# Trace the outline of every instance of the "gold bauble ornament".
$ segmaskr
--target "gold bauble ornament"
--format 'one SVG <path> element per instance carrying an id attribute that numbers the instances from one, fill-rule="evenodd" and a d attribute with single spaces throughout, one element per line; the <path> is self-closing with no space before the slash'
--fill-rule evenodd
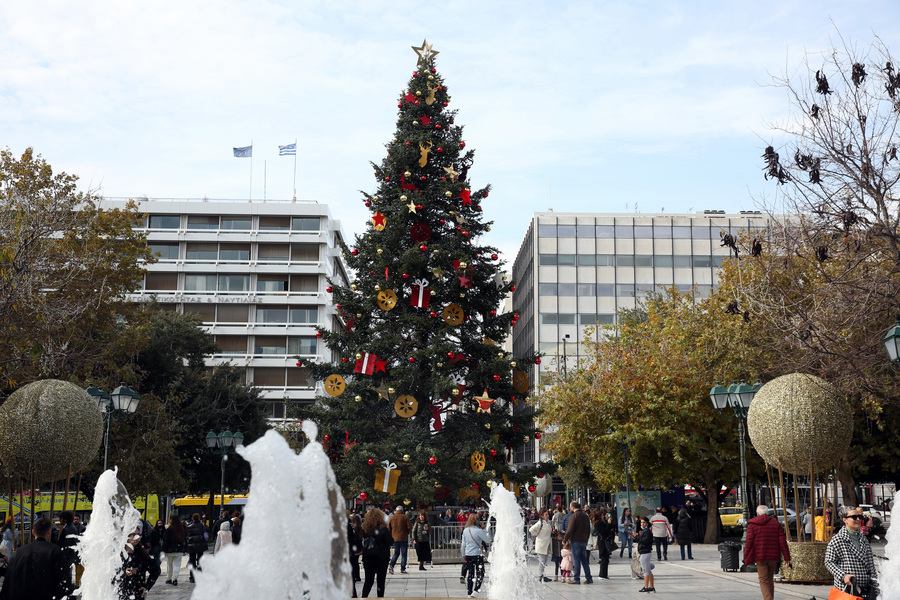
<path id="1" fill-rule="evenodd" d="M 406 170 L 404 174 L 406 177 L 410 177 L 412 175 L 411 172 L 407 171 Z"/>
<path id="2" fill-rule="evenodd" d="M 491 477 L 496 477 L 496 472 L 495 470 L 491 470 L 489 473 Z"/>
<path id="3" fill-rule="evenodd" d="M 443 367 L 443 363 L 439 362 L 437 364 L 436 362 L 436 366 L 439 368 L 442 368 Z"/>
<path id="4" fill-rule="evenodd" d="M 377 284 L 374 286 L 374 290 L 376 291 L 380 291 L 381 290 L 381 286 Z"/>
<path id="5" fill-rule="evenodd" d="M 459 264 L 460 268 L 462 269 L 466 269 L 468 266 L 466 262 L 465 261 L 461 261 Z"/>
<path id="6" fill-rule="evenodd" d="M 357 353 L 356 352 L 355 357 L 357 360 L 361 360 L 362 358 L 363 357 L 361 353 Z"/>
<path id="7" fill-rule="evenodd" d="M 487 228 L 485 228 L 487 232 L 490 232 L 491 230 L 491 228 L 489 224 L 488 226 L 485 227 Z"/>
<path id="8" fill-rule="evenodd" d="M 376 195 L 372 197 L 372 201 L 374 202 L 378 202 L 380 198 L 378 198 L 380 197 Z M 396 142 L 396 137 L 395 140 Z"/>
<path id="9" fill-rule="evenodd" d="M 530 441 L 530 437 L 528 436 L 523 436 L 523 442 L 528 443 Z"/>
<path id="10" fill-rule="evenodd" d="M 503 275 L 502 278 L 503 281 L 507 281 L 508 280 L 508 276 L 507 275 Z"/>
<path id="11" fill-rule="evenodd" d="M 489 480 L 486 483 L 487 487 L 489 487 L 489 488 L 493 486 L 493 481 Z"/>
<path id="12" fill-rule="evenodd" d="M 403 460 L 404 462 L 408 462 L 410 459 L 410 455 L 406 454 L 403 455 Z"/>
<path id="13" fill-rule="evenodd" d="M 452 395 L 457 396 L 460 394 L 460 390 L 457 388 L 453 388 L 451 391 Z"/>
<path id="14" fill-rule="evenodd" d="M 417 95 L 415 96 L 421 96 L 422 94 L 423 93 L 419 90 L 417 90 L 415 94 Z"/>
<path id="15" fill-rule="evenodd" d="M 394 388 L 390 387 L 388 389 L 388 393 L 390 394 L 394 394 L 396 390 Z"/>
<path id="16" fill-rule="evenodd" d="M 487 429 L 491 429 L 491 424 L 489 423 L 485 423 L 485 428 Z"/>
<path id="17" fill-rule="evenodd" d="M 361 313 L 356 313 L 356 318 L 359 319 L 363 316 L 362 315 Z"/>
<path id="18" fill-rule="evenodd" d="M 539 422 L 538 421 L 538 416 L 537 418 L 536 416 L 532 418 L 532 421 L 535 423 Z"/>
<path id="19" fill-rule="evenodd" d="M 430 80 L 434 80 L 434 76 L 432 75 L 428 75 L 428 79 Z"/>
<path id="20" fill-rule="evenodd" d="M 403 504 L 408 506 L 411 502 L 412 501 L 408 498 L 406 498 L 403 500 Z"/>
<path id="21" fill-rule="evenodd" d="M 461 293 L 459 294 L 460 298 L 464 298 L 466 297 L 465 293 Z"/>
<path id="22" fill-rule="evenodd" d="M 356 402 L 360 402 L 362 401 L 362 397 L 358 395 L 354 397 L 354 399 Z"/>
<path id="23" fill-rule="evenodd" d="M 499 358 L 503 358 L 504 357 L 504 353 L 503 352 L 499 352 L 498 355 Z"/>
<path id="24" fill-rule="evenodd" d="M 414 120 L 413 122 L 412 120 L 412 125 L 416 126 L 420 123 L 416 120 Z"/>
<path id="25" fill-rule="evenodd" d="M 406 195 L 401 195 L 400 198 L 401 201 L 406 202 L 408 199 Z"/>
<path id="26" fill-rule="evenodd" d="M 437 481 L 434 482 L 434 487 L 437 488 L 441 487 L 440 483 Z"/>
<path id="27" fill-rule="evenodd" d="M 383 249 L 379 248 L 376 251 L 377 254 L 381 255 L 383 253 Z"/>
<path id="28" fill-rule="evenodd" d="M 511 361 L 510 364 L 511 367 L 515 368 L 517 366 L 517 362 L 515 361 Z"/>
<path id="29" fill-rule="evenodd" d="M 448 189 L 445 193 L 445 197 L 449 198 L 453 196 L 453 193 L 449 190 Z"/>
<path id="30" fill-rule="evenodd" d="M 853 434 L 852 421 L 847 420 L 851 412 L 849 403 L 830 383 L 816 376 L 794 373 L 776 378 L 762 386 L 754 397 L 747 418 L 747 429 L 754 448 L 768 464 L 797 475 L 809 475 L 811 464 L 817 473 L 833 467 L 847 451 Z"/>
<path id="31" fill-rule="evenodd" d="M 357 288 L 356 284 L 351 284 L 350 288 L 352 289 L 350 290 L 356 291 L 357 289 Z"/>
<path id="32" fill-rule="evenodd" d="M 436 294 L 435 290 L 430 290 L 430 296 L 435 296 Z"/>

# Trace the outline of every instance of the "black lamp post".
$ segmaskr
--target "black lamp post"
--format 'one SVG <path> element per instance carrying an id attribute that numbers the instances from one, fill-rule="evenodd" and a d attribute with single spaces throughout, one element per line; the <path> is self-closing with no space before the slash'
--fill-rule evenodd
<path id="1" fill-rule="evenodd" d="M 110 426 L 112 421 L 132 414 L 136 411 L 140 401 L 140 394 L 121 383 L 119 387 L 115 388 L 111 394 L 92 386 L 88 387 L 86 391 L 97 403 L 106 425 L 104 440 L 104 471 L 107 470 Z"/>
<path id="2" fill-rule="evenodd" d="M 889 356 L 891 361 L 896 363 L 900 357 L 900 315 L 898 315 L 896 323 L 886 334 L 883 340 L 883 344 Z"/>
<path id="3" fill-rule="evenodd" d="M 715 408 L 723 415 L 738 418 L 741 469 L 741 500 L 743 511 L 743 519 L 744 523 L 742 537 L 742 542 L 746 542 L 746 533 L 750 516 L 747 491 L 748 487 L 745 447 L 745 420 L 748 414 L 750 406 L 756 393 L 763 386 L 758 380 L 755 385 L 751 386 L 742 381 L 740 384 L 733 383 L 727 388 L 717 383 L 711 390 L 709 395 Z M 709 490 L 708 492 L 718 494 L 718 490 Z"/>
<path id="4" fill-rule="evenodd" d="M 225 467 L 228 453 L 243 445 L 244 437 L 239 431 L 232 434 L 229 430 L 217 434 L 211 431 L 206 435 L 206 442 L 208 447 L 214 452 L 222 455 L 221 468 L 220 503 L 220 511 L 224 511 L 224 495 Z"/>
<path id="5" fill-rule="evenodd" d="M 570 337 L 570 334 L 565 334 L 563 338 L 563 361 L 562 365 L 563 371 L 563 379 L 567 381 L 567 343 Z"/>

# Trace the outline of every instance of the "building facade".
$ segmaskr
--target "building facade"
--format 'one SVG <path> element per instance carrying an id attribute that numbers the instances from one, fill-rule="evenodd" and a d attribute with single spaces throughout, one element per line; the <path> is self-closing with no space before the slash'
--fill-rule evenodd
<path id="1" fill-rule="evenodd" d="M 244 368 L 245 382 L 259 388 L 268 403 L 270 419 L 286 419 L 286 403 L 312 402 L 315 397 L 315 382 L 306 368 L 296 366 L 298 356 L 303 361 L 331 361 L 330 353 L 316 336 L 315 326 L 332 328 L 336 317 L 326 290 L 328 278 L 346 285 L 349 280 L 339 244 L 343 238 L 340 223 L 330 216 L 327 206 L 313 202 L 266 202 L 139 199 L 138 204 L 145 216 L 143 227 L 152 250 L 158 254 L 158 262 L 148 266 L 142 289 L 134 291 L 130 299 L 141 302 L 156 300 L 164 309 L 199 315 L 206 329 L 214 335 L 220 351 L 207 359 L 207 367 L 228 363 Z M 126 199 L 104 199 L 103 208 L 124 207 Z"/>
<path id="2" fill-rule="evenodd" d="M 641 297 L 661 286 L 673 286 L 684 292 L 707 296 L 717 287 L 717 269 L 729 255 L 730 249 L 720 243 L 725 234 L 759 231 L 766 227 L 767 218 L 757 211 L 726 214 L 722 211 L 705 211 L 691 214 L 621 214 L 544 212 L 534 214 L 513 265 L 513 279 L 517 282 L 512 304 L 520 315 L 520 323 L 513 330 L 513 351 L 516 356 L 536 351 L 546 354 L 541 364 L 535 367 L 532 380 L 537 387 L 543 372 L 575 368 L 587 350 L 583 342 L 589 326 L 614 324 L 618 310 L 634 308 Z M 539 454 L 538 441 L 532 441 L 517 452 L 516 462 L 533 462 Z M 600 332 L 595 326 L 594 336 L 599 340 Z"/>

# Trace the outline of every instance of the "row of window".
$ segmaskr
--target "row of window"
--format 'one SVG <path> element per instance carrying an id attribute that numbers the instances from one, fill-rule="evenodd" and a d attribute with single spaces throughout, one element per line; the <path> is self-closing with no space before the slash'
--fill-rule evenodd
<path id="1" fill-rule="evenodd" d="M 233 261 L 248 262 L 252 257 L 260 262 L 273 263 L 295 261 L 306 261 L 315 262 L 319 260 L 319 244 L 256 244 L 256 253 L 252 253 L 252 245 L 248 243 L 210 243 L 190 242 L 184 245 L 184 256 L 186 260 Z M 182 256 L 181 243 L 151 242 L 148 247 L 158 256 L 160 261 L 179 260 Z"/>
<path id="2" fill-rule="evenodd" d="M 252 347 L 252 354 L 259 356 L 282 356 L 315 355 L 317 351 L 317 338 L 308 336 L 295 337 L 291 336 L 254 336 Z M 216 335 L 216 341 L 220 348 L 219 355 L 248 355 L 248 336 Z"/>
<path id="3" fill-rule="evenodd" d="M 665 255 L 581 254 L 539 254 L 539 266 L 604 266 L 627 267 L 710 268 L 720 267 L 728 257 L 719 255 Z"/>
<path id="4" fill-rule="evenodd" d="M 254 323 L 263 324 L 287 324 L 301 326 L 312 326 L 318 324 L 318 308 L 314 306 L 301 306 L 293 307 L 273 305 L 271 306 L 256 306 L 254 313 Z M 190 303 L 183 305 L 183 312 L 198 315 L 202 322 L 209 324 L 250 324 L 250 306 L 246 304 L 234 304 Z M 160 306 L 167 310 L 177 310 L 177 305 L 165 303 Z"/>
<path id="5" fill-rule="evenodd" d="M 206 231 L 213 230 L 246 231 L 253 230 L 254 217 L 245 215 L 237 216 L 202 215 L 187 215 L 184 228 L 188 230 Z M 320 231 L 321 218 L 317 217 L 263 216 L 258 216 L 257 231 Z M 175 214 L 151 214 L 145 224 L 151 229 L 181 229 L 184 216 Z"/>
<path id="6" fill-rule="evenodd" d="M 577 320 L 577 324 L 583 326 L 599 324 L 602 325 L 615 324 L 616 314 L 606 313 L 543 313 L 539 316 L 541 325 L 575 325 Z"/>
<path id="7" fill-rule="evenodd" d="M 642 296 L 658 288 L 657 284 L 617 284 L 571 283 L 541 283 L 538 287 L 538 295 L 543 296 L 551 296 L 570 297 L 574 296 L 585 297 L 621 297 Z M 691 293 L 694 286 L 690 284 L 675 284 L 676 289 L 683 293 Z M 704 298 L 716 286 L 698 285 L 697 289 Z M 662 284 L 668 287 L 672 284 Z"/>
<path id="8" fill-rule="evenodd" d="M 585 238 L 650 239 L 720 239 L 726 233 L 736 234 L 749 229 L 745 226 L 718 226 L 709 224 L 688 226 L 681 225 L 567 225 L 552 223 L 538 223 L 538 237 L 575 238 Z M 751 228 L 752 232 L 759 232 L 763 228 Z"/>
<path id="9" fill-rule="evenodd" d="M 189 274 L 184 274 L 184 291 L 195 292 L 208 292 L 237 293 L 254 291 L 261 292 L 318 292 L 319 275 L 297 275 L 275 274 L 243 275 Z M 178 291 L 178 273 L 153 272 L 146 275 L 144 289 L 148 291 Z"/>

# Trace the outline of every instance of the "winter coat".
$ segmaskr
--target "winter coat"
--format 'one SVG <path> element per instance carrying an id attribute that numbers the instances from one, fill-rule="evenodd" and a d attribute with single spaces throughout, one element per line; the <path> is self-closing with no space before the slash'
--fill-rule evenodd
<path id="1" fill-rule="evenodd" d="M 141 589 L 150 590 L 160 574 L 161 570 L 154 559 L 149 556 L 145 550 L 139 548 L 127 556 L 122 568 L 122 578 L 119 585 L 121 598 L 142 598 Z M 126 574 L 129 569 L 135 569 L 134 573 L 130 575 Z"/>
<path id="2" fill-rule="evenodd" d="M 385 560 L 389 560 L 394 541 L 390 532 L 386 527 L 380 527 L 368 533 L 363 530 L 363 557 L 370 556 L 375 556 Z"/>
<path id="3" fill-rule="evenodd" d="M 856 584 L 864 589 L 869 586 L 877 587 L 877 574 L 875 569 L 871 547 L 865 535 L 859 535 L 860 549 L 857 551 L 851 540 L 849 531 L 844 527 L 837 532 L 829 542 L 826 550 L 824 564 L 834 577 L 833 583 L 835 587 L 843 589 L 843 577 L 848 574 L 855 575 Z"/>
<path id="4" fill-rule="evenodd" d="M 672 537 L 672 533 L 669 522 L 665 515 L 660 513 L 656 513 L 650 517 L 650 528 L 654 537 L 663 538 L 668 538 Z"/>
<path id="5" fill-rule="evenodd" d="M 553 528 L 549 520 L 540 520 L 532 525 L 529 532 L 535 539 L 534 549 L 535 553 L 542 556 L 547 554 L 550 548 Z"/>
<path id="6" fill-rule="evenodd" d="M 597 536 L 597 549 L 599 557 L 604 557 L 610 554 L 607 544 L 608 539 L 614 538 L 615 532 L 612 525 L 602 519 L 598 519 L 594 524 L 593 534 Z"/>
<path id="7" fill-rule="evenodd" d="M 388 527 L 394 542 L 407 542 L 412 528 L 408 517 L 401 512 L 395 512 L 390 518 L 388 522 Z"/>
<path id="8" fill-rule="evenodd" d="M 675 537 L 679 543 L 691 543 L 693 530 L 692 523 L 692 519 L 686 515 L 679 515 L 676 520 L 674 528 Z"/>
<path id="9" fill-rule="evenodd" d="M 72 591 L 70 583 L 69 566 L 60 548 L 56 545 L 42 538 L 37 538 L 32 542 L 18 549 L 7 570 L 0 597 L 6 600 L 53 600 L 64 597 Z"/>
<path id="10" fill-rule="evenodd" d="M 177 542 L 174 529 L 170 526 L 165 531 L 163 535 L 162 545 L 161 550 L 167 554 L 176 553 L 183 553 L 187 551 L 187 547 L 186 540 L 178 541 Z"/>
<path id="11" fill-rule="evenodd" d="M 205 535 L 205 528 L 201 522 L 197 521 L 191 521 L 186 527 L 186 534 L 188 550 L 195 553 L 201 553 L 207 551 L 207 545 Z"/>
<path id="12" fill-rule="evenodd" d="M 430 533 L 429 535 L 430 528 L 427 522 L 423 522 L 417 519 L 416 520 L 412 529 L 412 535 L 415 542 L 430 542 Z"/>
<path id="13" fill-rule="evenodd" d="M 762 515 L 751 518 L 748 525 L 744 555 L 744 563 L 748 565 L 763 561 L 779 561 L 783 557 L 786 562 L 791 562 L 789 550 L 783 529 L 779 521 L 768 515 Z"/>
<path id="14" fill-rule="evenodd" d="M 564 571 L 574 571 L 574 562 L 571 550 L 564 548 L 562 550 L 562 560 L 560 565 L 560 569 Z"/>
<path id="15" fill-rule="evenodd" d="M 477 526 L 471 526 L 465 528 L 462 533 L 461 550 L 461 556 L 483 556 L 482 546 L 484 543 L 488 545 L 493 541 L 487 531 Z"/>
<path id="16" fill-rule="evenodd" d="M 586 513 L 582 510 L 578 509 L 573 512 L 569 519 L 563 541 L 570 541 L 574 543 L 588 543 L 591 532 L 591 526 L 590 519 Z"/>
<path id="17" fill-rule="evenodd" d="M 230 522 L 226 521 L 220 524 L 219 532 L 217 534 L 216 541 L 214 547 L 214 554 L 216 554 L 223 548 L 233 543 L 233 539 L 230 526 L 231 526 Z"/>
<path id="18" fill-rule="evenodd" d="M 637 546 L 638 554 L 647 554 L 652 553 L 653 547 L 653 536 L 651 528 L 645 528 L 638 534 L 637 541 Z"/>

